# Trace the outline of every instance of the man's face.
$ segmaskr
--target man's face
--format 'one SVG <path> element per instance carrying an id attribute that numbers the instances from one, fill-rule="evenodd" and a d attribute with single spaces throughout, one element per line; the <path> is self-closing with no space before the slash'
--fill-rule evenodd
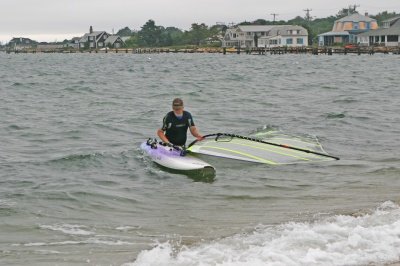
<path id="1" fill-rule="evenodd" d="M 183 106 L 173 106 L 173 110 L 175 114 L 181 115 L 183 112 L 183 108 L 184 110 Z"/>

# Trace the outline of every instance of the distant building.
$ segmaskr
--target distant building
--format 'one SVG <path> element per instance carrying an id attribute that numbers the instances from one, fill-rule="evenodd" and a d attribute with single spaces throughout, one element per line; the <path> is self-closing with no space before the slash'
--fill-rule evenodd
<path id="1" fill-rule="evenodd" d="M 122 39 L 122 38 L 117 35 L 112 35 L 108 37 L 105 42 L 106 47 L 117 48 L 123 48 L 121 47 L 125 46 L 125 42 Z"/>
<path id="2" fill-rule="evenodd" d="M 72 39 L 67 42 L 69 43 L 65 43 L 64 46 L 65 47 L 70 47 L 75 49 L 79 49 L 79 43 L 81 39 L 81 37 L 73 37 Z"/>
<path id="3" fill-rule="evenodd" d="M 360 44 L 368 46 L 376 45 L 385 46 L 400 46 L 400 16 L 398 16 L 385 21 L 383 21 L 383 27 L 378 29 L 369 31 L 370 32 L 363 33 L 358 36 Z"/>
<path id="4" fill-rule="evenodd" d="M 104 31 L 93 31 L 93 29 L 91 25 L 90 28 L 89 33 L 87 33 L 80 39 L 79 44 L 79 48 L 87 48 L 92 49 L 103 48 L 106 46 L 105 43 L 106 39 L 111 35 Z"/>
<path id="5" fill-rule="evenodd" d="M 91 25 L 90 28 L 89 33 L 86 33 L 79 41 L 79 48 L 98 49 L 108 47 L 111 45 L 112 48 L 119 48 L 124 46 L 125 44 L 123 40 L 117 35 L 112 35 L 104 31 L 93 31 L 93 29 Z"/>
<path id="6" fill-rule="evenodd" d="M 204 40 L 204 43 L 208 45 L 221 45 L 223 38 L 223 36 L 221 35 L 214 35 L 209 37 Z"/>
<path id="7" fill-rule="evenodd" d="M 222 47 L 239 47 L 243 48 L 264 47 L 278 47 L 282 46 L 295 47 L 308 46 L 308 31 L 303 27 L 295 25 L 239 25 L 239 26 L 227 29 L 222 42 Z"/>
<path id="8" fill-rule="evenodd" d="M 322 46 L 327 46 L 337 44 L 359 43 L 359 41 L 357 36 L 362 33 L 372 30 L 378 29 L 378 25 L 376 20 L 369 17 L 368 18 L 368 14 L 362 15 L 358 13 L 355 13 L 335 21 L 333 26 L 332 31 L 328 32 L 318 35 L 319 45 Z"/>
<path id="9" fill-rule="evenodd" d="M 17 50 L 33 48 L 37 46 L 38 42 L 30 39 L 29 38 L 19 37 L 17 38 L 13 38 L 7 45 L 7 47 L 12 48 Z"/>

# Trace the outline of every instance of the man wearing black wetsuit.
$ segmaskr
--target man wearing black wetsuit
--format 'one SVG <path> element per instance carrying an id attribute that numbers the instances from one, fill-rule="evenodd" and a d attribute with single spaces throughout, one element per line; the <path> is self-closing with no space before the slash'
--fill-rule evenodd
<path id="1" fill-rule="evenodd" d="M 186 142 L 187 138 L 187 131 L 188 127 L 191 133 L 191 134 L 199 140 L 203 138 L 199 133 L 193 121 L 193 119 L 190 113 L 184 110 L 183 101 L 179 98 L 173 99 L 172 108 L 173 110 L 166 115 L 163 120 L 163 124 L 162 128 L 158 129 L 157 134 L 162 141 L 166 143 L 170 143 L 174 145 L 184 146 Z"/>

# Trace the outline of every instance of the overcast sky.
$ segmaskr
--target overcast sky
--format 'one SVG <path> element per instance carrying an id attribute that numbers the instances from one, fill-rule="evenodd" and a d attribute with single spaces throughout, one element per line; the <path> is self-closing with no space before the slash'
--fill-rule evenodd
<path id="1" fill-rule="evenodd" d="M 132 29 L 139 30 L 143 24 L 150 19 L 155 20 L 156 24 L 162 26 L 174 26 L 187 31 L 192 23 L 204 23 L 208 25 L 213 25 L 217 22 L 232 23 L 238 23 L 244 21 L 253 21 L 260 18 L 270 20 L 274 19 L 270 13 L 278 13 L 277 20 L 287 20 L 299 16 L 305 16 L 305 9 L 312 9 L 311 16 L 319 18 L 334 15 L 341 9 L 355 4 L 360 5 L 356 9 L 361 13 L 376 14 L 384 10 L 400 12 L 400 0 L 364 0 L 356 2 L 345 0 L 328 1 L 324 0 L 281 0 L 275 1 L 259 0 L 140 0 L 14 0 L 0 0 L 0 41 L 4 43 L 9 41 L 13 37 L 28 37 L 38 41 L 60 41 L 82 35 L 88 31 L 91 24 L 95 30 L 103 30 L 113 33 L 126 26 Z"/>

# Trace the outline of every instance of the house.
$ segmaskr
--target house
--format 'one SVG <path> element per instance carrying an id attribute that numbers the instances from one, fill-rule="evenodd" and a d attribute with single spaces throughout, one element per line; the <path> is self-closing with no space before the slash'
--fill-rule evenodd
<path id="1" fill-rule="evenodd" d="M 79 43 L 81 39 L 81 37 L 73 37 L 72 39 L 67 42 L 69 43 L 65 43 L 64 46 L 64 47 L 68 47 L 66 48 L 70 47 L 75 49 L 79 49 Z"/>
<path id="2" fill-rule="evenodd" d="M 90 28 L 89 33 L 86 33 L 79 41 L 79 48 L 85 48 L 94 49 L 107 47 L 106 46 L 105 42 L 109 36 L 111 36 L 112 35 L 104 31 L 93 31 L 93 27 L 91 25 Z"/>
<path id="3" fill-rule="evenodd" d="M 272 28 L 268 35 L 258 38 L 258 47 L 277 47 L 281 46 L 294 47 L 299 47 L 308 46 L 308 31 L 304 27 L 295 25 L 292 26 L 286 25 L 276 27 Z"/>
<path id="4" fill-rule="evenodd" d="M 378 25 L 376 20 L 368 17 L 368 13 L 362 15 L 358 13 L 354 13 L 335 21 L 333 26 L 332 31 L 328 32 L 318 35 L 318 41 L 320 46 L 327 46 L 337 44 L 359 43 L 358 36 L 360 34 L 371 30 L 378 29 Z"/>
<path id="5" fill-rule="evenodd" d="M 91 26 L 90 25 L 89 33 L 87 33 L 82 37 L 80 38 L 79 43 L 79 48 L 94 49 L 99 49 L 107 47 L 115 48 L 119 48 L 124 47 L 125 43 L 122 39 L 122 38 L 117 35 L 112 35 L 104 31 L 93 31 L 93 27 Z"/>
<path id="6" fill-rule="evenodd" d="M 122 39 L 122 38 L 117 35 L 111 35 L 106 39 L 105 44 L 106 47 L 115 48 L 120 48 L 124 46 L 125 46 L 125 42 Z"/>
<path id="7" fill-rule="evenodd" d="M 38 42 L 30 39 L 29 38 L 19 37 L 18 38 L 14 38 L 10 41 L 9 42 L 7 46 L 10 48 L 13 48 L 18 50 L 22 49 L 26 49 L 33 48 L 38 44 Z"/>
<path id="8" fill-rule="evenodd" d="M 383 21 L 383 27 L 375 30 L 372 30 L 368 32 L 360 34 L 359 37 L 360 44 L 368 46 L 376 45 L 389 46 L 393 47 L 394 46 L 400 46 L 400 16 L 398 16 L 385 21 Z"/>
<path id="9" fill-rule="evenodd" d="M 303 27 L 295 25 L 240 25 L 229 29 L 228 28 L 222 41 L 222 47 L 240 47 L 244 48 L 263 47 L 268 47 L 287 46 L 291 47 L 308 46 L 308 31 Z"/>
<path id="10" fill-rule="evenodd" d="M 219 45 L 217 46 L 221 45 L 221 44 L 223 37 L 222 35 L 214 35 L 209 37 L 204 40 L 204 43 L 208 45 Z"/>

